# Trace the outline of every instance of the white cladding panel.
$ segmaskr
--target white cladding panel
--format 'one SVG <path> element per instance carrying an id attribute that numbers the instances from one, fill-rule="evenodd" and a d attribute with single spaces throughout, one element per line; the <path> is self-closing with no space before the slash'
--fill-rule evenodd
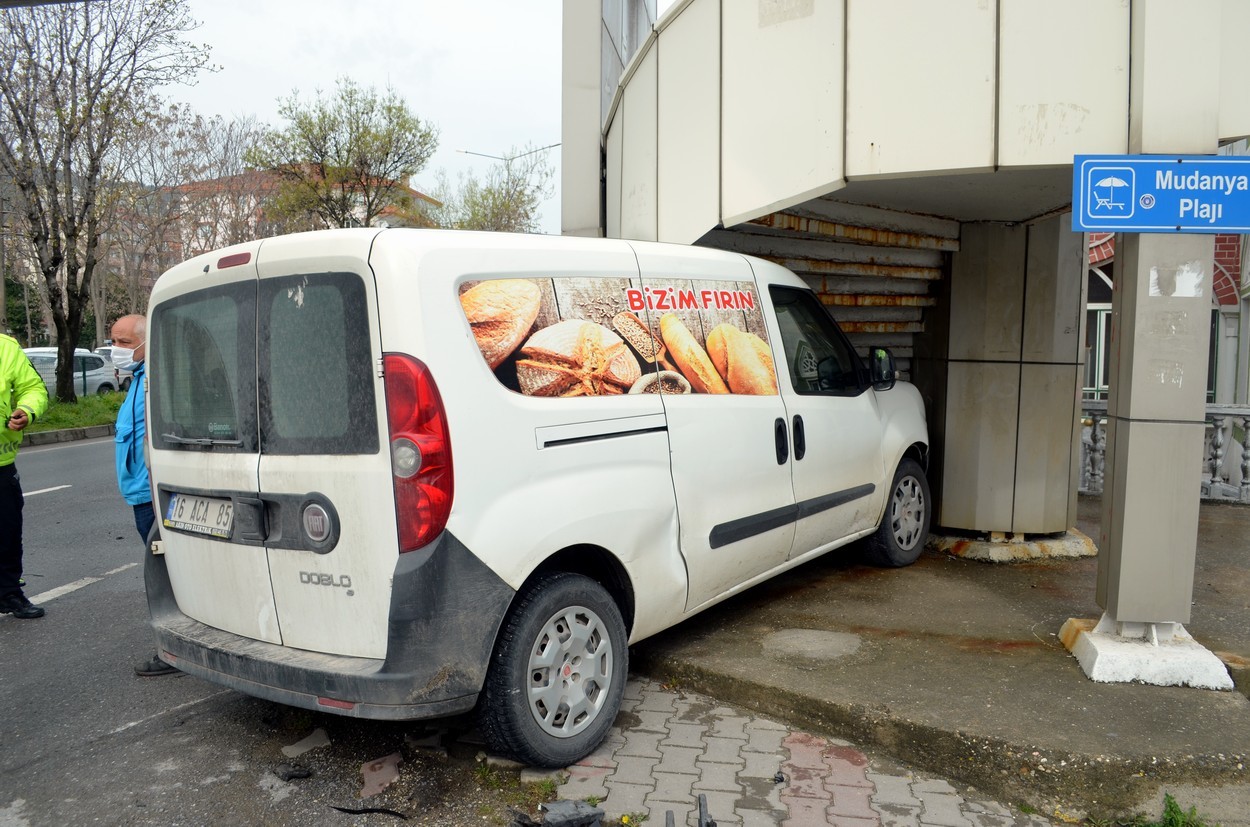
<path id="1" fill-rule="evenodd" d="M 1219 26 L 1223 4 L 1220 0 L 1188 0 L 1184 3 L 1150 3 L 1134 0 L 1132 7 L 1133 20 L 1132 43 L 1134 59 L 1131 69 L 1133 109 L 1130 118 L 1130 153 L 1205 154 L 1216 151 L 1220 101 L 1219 72 L 1221 66 Z"/>
<path id="2" fill-rule="evenodd" d="M 642 57 L 624 94 L 623 101 L 629 120 L 627 127 L 629 135 L 624 145 L 622 155 L 621 205 L 621 238 L 656 241 L 657 203 L 657 50 L 653 44 Z"/>
<path id="3" fill-rule="evenodd" d="M 601 24 L 598 5 L 565 2 L 562 32 L 562 100 L 560 165 L 561 229 L 564 234 L 598 236 L 600 219 L 599 192 L 601 117 L 600 88 L 597 82 L 601 64 L 599 31 Z"/>
<path id="4" fill-rule="evenodd" d="M 1219 134 L 1222 139 L 1231 139 L 1250 135 L 1250 99 L 1245 78 L 1245 53 L 1247 42 L 1250 37 L 1250 4 L 1243 0 L 1223 0 L 1220 30 L 1221 36 L 1220 99 Z"/>
<path id="5" fill-rule="evenodd" d="M 1129 41 L 1129 0 L 1048 0 L 1044 3 L 1014 1 L 1001 3 L 999 89 L 999 166 L 1070 165 L 1075 154 L 1086 153 L 1120 154 L 1127 151 Z"/>
<path id="6" fill-rule="evenodd" d="M 696 0 L 662 34 L 659 47 L 658 108 L 659 143 L 658 162 L 658 232 L 660 241 L 691 244 L 719 222 L 720 110 L 719 80 L 720 66 L 720 0 Z"/>
<path id="7" fill-rule="evenodd" d="M 723 108 L 722 209 L 723 223 L 728 226 L 837 188 L 843 179 L 843 81 L 844 17 L 842 0 L 758 0 L 758 2 L 723 2 L 722 104 Z"/>
<path id="8" fill-rule="evenodd" d="M 996 4 L 981 0 L 848 0 L 847 39 L 846 177 L 994 167 Z"/>
<path id="9" fill-rule="evenodd" d="M 607 238 L 621 238 L 621 194 L 622 156 L 626 121 L 624 104 L 618 107 L 605 141 L 606 182 L 605 187 L 605 233 Z"/>

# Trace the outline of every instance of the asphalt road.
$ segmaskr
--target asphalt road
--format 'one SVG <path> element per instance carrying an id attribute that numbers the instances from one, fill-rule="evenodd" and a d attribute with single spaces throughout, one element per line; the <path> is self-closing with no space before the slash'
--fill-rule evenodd
<path id="1" fill-rule="evenodd" d="M 143 586 L 141 548 L 128 508 L 119 497 L 113 474 L 113 442 L 108 439 L 24 448 L 17 461 L 27 502 L 24 509 L 27 594 L 48 611 L 43 619 L 23 620 L 0 616 L 0 827 L 41 827 L 45 825 L 360 825 L 397 823 L 385 814 L 347 815 L 332 807 L 362 808 L 362 765 L 402 749 L 423 732 L 420 727 L 387 725 L 311 713 L 268 703 L 183 675 L 139 679 L 132 666 L 153 653 Z M 330 745 L 293 757 L 282 752 L 320 728 L 328 734 Z M 309 778 L 284 781 L 277 776 L 284 763 L 309 771 Z M 410 791 L 404 802 L 417 811 L 433 809 L 437 803 Z"/>

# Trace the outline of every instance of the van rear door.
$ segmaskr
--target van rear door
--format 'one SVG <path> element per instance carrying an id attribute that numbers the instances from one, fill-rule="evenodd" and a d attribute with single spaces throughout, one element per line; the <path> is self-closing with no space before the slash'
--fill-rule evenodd
<path id="1" fill-rule="evenodd" d="M 191 261 L 163 277 L 153 295 L 150 440 L 161 461 L 153 463 L 166 562 L 179 608 L 188 616 L 213 627 L 263 641 L 324 653 L 379 658 L 385 657 L 391 576 L 398 555 L 389 456 L 381 451 L 382 399 L 375 288 L 366 260 L 375 231 L 360 231 L 271 239 Z"/>
<path id="2" fill-rule="evenodd" d="M 187 262 L 163 276 L 153 291 L 147 362 L 148 439 L 162 545 L 173 590 L 181 610 L 190 617 L 217 628 L 272 643 L 281 643 L 264 542 L 264 517 L 258 491 L 259 441 L 256 399 L 256 257 L 258 242 Z"/>
<path id="3" fill-rule="evenodd" d="M 257 377 L 260 440 L 259 487 L 268 515 L 267 555 L 274 606 L 285 645 L 318 652 L 373 658 L 385 657 L 392 578 L 399 553 L 390 457 L 380 433 L 385 426 L 376 287 L 367 259 L 375 231 L 271 239 L 263 248 L 259 269 L 257 325 Z"/>

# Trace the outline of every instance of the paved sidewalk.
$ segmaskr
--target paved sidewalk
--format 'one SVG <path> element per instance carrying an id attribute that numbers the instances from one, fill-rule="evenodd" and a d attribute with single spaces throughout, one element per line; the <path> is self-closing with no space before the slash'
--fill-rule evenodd
<path id="1" fill-rule="evenodd" d="M 664 826 L 666 813 L 672 811 L 677 825 L 698 825 L 698 795 L 706 795 L 707 813 L 717 824 L 750 827 L 821 827 L 1049 827 L 1053 822 L 1040 816 L 1025 814 L 1000 803 L 966 796 L 944 779 L 919 775 L 890 762 L 873 759 L 848 741 L 817 736 L 764 717 L 734 709 L 700 695 L 676 691 L 637 676 L 629 681 L 616 727 L 597 751 L 569 769 L 567 780 L 559 787 L 558 798 L 595 801 L 611 821 L 627 816 L 631 821 Z"/>

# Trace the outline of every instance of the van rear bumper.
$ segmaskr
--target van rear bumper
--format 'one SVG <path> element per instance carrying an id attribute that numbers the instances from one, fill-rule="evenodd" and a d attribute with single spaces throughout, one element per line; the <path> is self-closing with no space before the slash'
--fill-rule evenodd
<path id="1" fill-rule="evenodd" d="M 151 621 L 160 655 L 186 673 L 261 698 L 299 707 L 359 718 L 401 720 L 443 717 L 472 710 L 483 685 L 496 634 L 515 593 L 452 535 L 446 532 L 424 549 L 398 556 L 392 592 L 386 659 L 372 659 L 317 653 L 259 641 L 217 629 L 192 619 L 179 610 L 162 556 L 146 553 L 145 575 Z"/>

